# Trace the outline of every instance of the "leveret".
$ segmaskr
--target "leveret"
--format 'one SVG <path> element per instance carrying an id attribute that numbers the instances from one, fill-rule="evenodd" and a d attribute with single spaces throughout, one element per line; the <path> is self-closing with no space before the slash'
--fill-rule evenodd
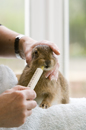
<path id="1" fill-rule="evenodd" d="M 45 45 L 39 45 L 35 47 L 34 47 L 32 51 L 32 60 L 29 66 L 27 64 L 21 75 L 18 83 L 20 85 L 28 87 L 27 86 L 34 73 L 37 68 L 42 68 L 40 67 L 44 66 L 44 70 L 42 75 L 39 80 L 34 90 L 35 90 L 35 91 L 37 95 L 37 96 L 36 100 L 40 107 L 45 108 L 47 108 L 55 104 L 65 104 L 69 103 L 69 94 L 68 85 L 67 81 L 61 73 L 59 70 L 59 72 L 57 81 L 55 80 L 49 80 L 49 78 L 45 78 L 46 73 L 54 68 L 56 64 L 56 59 L 54 55 L 53 56 L 53 52 L 49 46 Z"/>

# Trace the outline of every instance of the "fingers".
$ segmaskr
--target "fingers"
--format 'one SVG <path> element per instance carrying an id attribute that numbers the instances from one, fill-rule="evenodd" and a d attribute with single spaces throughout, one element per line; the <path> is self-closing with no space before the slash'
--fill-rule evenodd
<path id="1" fill-rule="evenodd" d="M 26 116 L 30 116 L 32 113 L 32 109 L 34 109 L 37 105 L 36 101 L 27 101 L 26 105 L 27 103 L 26 108 Z"/>
<path id="2" fill-rule="evenodd" d="M 26 61 L 28 64 L 29 65 L 31 61 L 32 57 L 31 56 L 31 50 L 26 56 Z"/>
<path id="3" fill-rule="evenodd" d="M 53 70 L 48 72 L 48 74 L 47 72 L 45 77 L 48 78 L 48 76 L 50 80 L 56 80 L 57 82 L 58 76 L 58 66 L 57 64 Z"/>
<path id="4" fill-rule="evenodd" d="M 57 64 L 54 69 L 53 72 L 49 75 L 49 79 L 52 80 L 56 80 L 57 82 L 58 76 L 58 64 Z"/>
<path id="5" fill-rule="evenodd" d="M 27 109 L 28 111 L 36 107 L 37 105 L 36 101 L 32 100 L 27 101 L 29 100 L 26 101 L 27 105 Z"/>
<path id="6" fill-rule="evenodd" d="M 52 42 L 46 40 L 42 40 L 44 41 L 36 42 L 35 43 L 30 45 L 28 44 L 25 51 L 26 62 L 29 64 L 30 63 L 32 58 L 31 57 L 31 53 L 33 48 L 38 45 L 46 45 L 50 46 L 50 47 L 56 55 L 60 55 L 60 52 L 56 44 Z"/>
<path id="7" fill-rule="evenodd" d="M 36 94 L 35 91 L 28 87 L 24 87 L 19 85 L 15 87 L 14 87 L 12 91 L 16 91 L 22 93 L 22 94 L 25 98 L 27 100 L 31 100 L 36 98 Z"/>
<path id="8" fill-rule="evenodd" d="M 46 45 L 50 46 L 50 47 L 54 52 L 55 54 L 60 55 L 60 52 L 56 44 L 52 42 L 44 40 L 44 41 L 34 43 L 32 47 L 32 48 L 36 46 L 37 45 Z"/>
<path id="9" fill-rule="evenodd" d="M 9 89 L 4 92 L 3 93 L 3 94 L 16 92 L 15 94 L 17 94 L 18 96 L 18 94 L 23 96 L 21 97 L 27 100 L 32 100 L 36 98 L 36 94 L 34 90 L 33 90 L 28 87 L 24 87 L 19 85 L 17 86 L 16 86 L 11 89 Z"/>
<path id="10" fill-rule="evenodd" d="M 56 56 L 57 61 L 55 66 L 53 70 L 47 72 L 45 77 L 48 78 L 48 76 L 50 80 L 56 80 L 57 82 L 58 76 L 58 71 L 59 67 L 58 58 L 56 54 L 54 53 L 55 58 Z"/>
<path id="11" fill-rule="evenodd" d="M 18 91 L 24 90 L 31 89 L 20 85 L 18 85 L 12 88 L 14 92 L 15 91 L 20 90 Z"/>
<path id="12" fill-rule="evenodd" d="M 26 100 L 32 100 L 36 98 L 36 94 L 34 90 L 30 89 L 25 90 L 21 91 L 24 96 Z"/>
<path id="13" fill-rule="evenodd" d="M 1 104 L 1 108 L 3 105 L 3 109 L 5 108 L 4 106 L 9 106 L 5 109 L 7 110 L 7 114 L 4 115 L 10 115 L 9 116 L 9 117 L 7 116 L 7 120 L 8 118 L 13 120 L 14 123 L 16 118 L 17 122 L 19 121 L 19 123 L 22 122 L 24 123 L 26 119 L 26 117 L 31 115 L 32 113 L 32 109 L 36 107 L 37 105 L 36 101 L 32 100 L 36 97 L 36 92 L 35 94 L 34 90 L 32 90 L 29 88 L 28 88 L 21 86 L 20 87 L 19 85 L 15 87 L 6 91 L 5 92 L 3 95 L 1 95 L 0 96 L 2 96 L 3 101 Z"/>
<path id="14" fill-rule="evenodd" d="M 27 116 L 30 116 L 32 113 L 32 109 L 34 109 L 37 105 L 36 101 L 27 101 Z"/>
<path id="15" fill-rule="evenodd" d="M 32 114 L 32 110 L 27 110 L 27 116 L 30 116 Z"/>
<path id="16" fill-rule="evenodd" d="M 26 116 L 30 116 L 32 113 L 32 109 L 36 107 L 37 105 L 36 101 L 33 100 L 36 98 L 36 94 L 35 91 L 29 88 L 20 86 L 16 86 L 14 89 L 17 91 L 14 92 L 18 94 L 16 95 L 20 98 L 18 98 L 22 107 L 23 107 L 24 113 L 26 113 Z M 17 89 L 18 89 L 19 90 L 17 90 Z M 19 97 L 19 95 L 20 95 L 20 96 Z"/>

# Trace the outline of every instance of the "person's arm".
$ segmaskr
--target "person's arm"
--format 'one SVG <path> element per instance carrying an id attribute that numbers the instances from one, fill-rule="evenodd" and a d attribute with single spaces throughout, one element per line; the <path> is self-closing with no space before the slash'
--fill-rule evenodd
<path id="1" fill-rule="evenodd" d="M 2 26 L 4 25 L 0 26 L 0 56 L 3 57 L 15 57 L 14 44 L 15 37 L 19 34 L 15 32 L 10 30 L 4 26 Z"/>
<path id="2" fill-rule="evenodd" d="M 16 32 L 11 30 L 6 27 L 2 25 L 0 27 L 0 57 L 16 57 L 14 48 L 14 44 L 16 36 L 17 36 L 20 34 Z M 33 44 L 32 43 L 36 41 L 32 39 L 28 37 L 28 38 L 26 36 L 25 36 L 22 38 L 26 40 L 25 41 L 28 39 L 28 44 L 29 43 Z M 20 38 L 19 46 L 20 50 L 22 48 L 21 45 L 21 40 Z"/>
<path id="3" fill-rule="evenodd" d="M 7 57 L 16 57 L 14 48 L 14 44 L 16 36 L 17 36 L 20 34 L 16 32 L 9 29 L 2 25 L 1 27 L 0 25 L 0 56 Z M 38 42 L 37 41 L 29 37 L 25 36 L 23 36 L 19 41 L 19 51 L 20 51 L 25 54 L 26 61 L 29 62 L 30 62 L 31 58 L 31 52 L 33 47 L 40 44 L 42 45 L 46 44 L 44 45 L 49 45 L 56 54 L 59 55 L 60 53 L 57 46 L 53 43 L 49 41 L 45 41 L 47 40 Z"/>

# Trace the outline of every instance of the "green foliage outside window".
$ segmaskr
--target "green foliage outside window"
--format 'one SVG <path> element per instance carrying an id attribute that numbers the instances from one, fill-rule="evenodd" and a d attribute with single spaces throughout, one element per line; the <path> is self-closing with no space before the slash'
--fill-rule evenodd
<path id="1" fill-rule="evenodd" d="M 75 57 L 86 57 L 86 0 L 69 0 L 69 16 L 70 22 L 69 21 L 70 32 L 69 30 L 70 34 L 70 56 Z"/>

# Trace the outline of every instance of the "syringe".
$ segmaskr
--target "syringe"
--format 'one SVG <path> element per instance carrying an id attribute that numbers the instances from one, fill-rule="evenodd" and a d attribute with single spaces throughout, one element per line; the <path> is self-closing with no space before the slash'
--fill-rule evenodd
<path id="1" fill-rule="evenodd" d="M 44 69 L 44 66 L 40 67 L 42 68 L 37 68 L 30 81 L 27 87 L 31 87 L 29 88 L 34 89 L 36 85 L 42 74 Z"/>

